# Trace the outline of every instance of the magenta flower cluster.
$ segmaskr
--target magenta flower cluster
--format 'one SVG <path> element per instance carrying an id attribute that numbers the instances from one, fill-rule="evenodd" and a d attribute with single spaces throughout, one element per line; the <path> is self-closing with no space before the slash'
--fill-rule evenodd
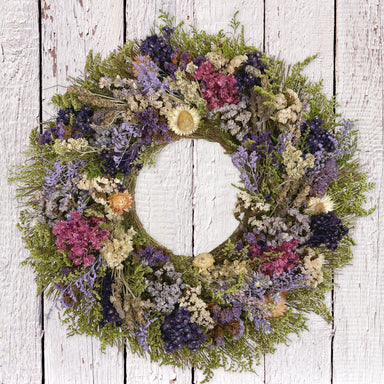
<path id="1" fill-rule="evenodd" d="M 61 221 L 55 224 L 52 232 L 57 236 L 56 245 L 61 253 L 69 250 L 68 256 L 73 262 L 76 265 L 84 264 L 86 266 L 91 266 L 95 258 L 95 256 L 91 253 L 89 253 L 91 249 L 98 250 L 101 248 L 103 242 L 107 240 L 110 233 L 108 228 L 104 229 L 99 225 L 107 220 L 104 218 L 100 218 L 93 216 L 89 218 L 82 217 L 78 211 L 71 211 L 71 219 L 67 221 Z"/>
<path id="2" fill-rule="evenodd" d="M 208 61 L 203 61 L 195 72 L 193 77 L 196 79 L 202 81 L 202 93 L 204 98 L 207 102 L 208 109 L 211 110 L 217 107 L 221 107 L 225 104 L 236 104 L 241 101 L 240 97 L 235 87 L 237 83 L 235 77 L 232 75 L 225 75 L 220 71 L 215 71 L 213 65 Z"/>
<path id="3" fill-rule="evenodd" d="M 267 247 L 263 252 L 260 246 L 250 246 L 251 260 L 257 263 L 261 263 L 260 271 L 272 277 L 274 275 L 279 275 L 285 272 L 292 271 L 296 267 L 299 262 L 299 258 L 298 254 L 294 251 L 298 245 L 298 240 L 291 240 L 285 242 L 280 246 L 276 248 L 271 247 Z"/>

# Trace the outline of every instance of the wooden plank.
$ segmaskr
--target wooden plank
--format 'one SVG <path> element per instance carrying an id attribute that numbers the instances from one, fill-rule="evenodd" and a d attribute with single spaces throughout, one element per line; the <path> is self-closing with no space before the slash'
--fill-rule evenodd
<path id="1" fill-rule="evenodd" d="M 219 2 L 214 0 L 195 0 L 194 25 L 200 29 L 204 30 L 210 33 L 217 33 L 221 29 L 225 32 L 231 32 L 229 23 L 237 10 L 238 12 L 237 20 L 241 22 L 245 27 L 245 37 L 247 44 L 252 45 L 259 49 L 263 49 L 263 37 L 264 33 L 263 26 L 264 1 L 258 0 L 223 0 Z"/>
<path id="2" fill-rule="evenodd" d="M 138 179 L 135 198 L 139 215 L 149 233 L 162 244 L 170 248 L 173 252 L 192 256 L 192 147 L 190 141 L 183 140 L 165 148 L 158 156 L 156 168 L 142 170 Z M 175 16 L 175 21 L 188 20 L 192 16 L 193 10 L 192 6 L 193 2 L 189 0 L 160 0 L 144 3 L 137 0 L 127 2 L 126 13 L 126 33 L 127 39 L 144 38 L 150 34 L 150 30 L 154 23 L 160 22 L 157 18 L 159 9 L 170 12 L 170 16 Z M 192 383 L 191 370 L 184 370 L 168 366 L 162 366 L 134 356 L 127 349 L 127 357 L 126 366 L 127 376 L 132 384 L 145 382 L 158 383 Z"/>
<path id="3" fill-rule="evenodd" d="M 0 76 L 2 80 L 0 112 L 0 138 L 1 148 L 0 189 L 2 197 L 0 204 L 1 229 L 0 234 L 1 257 L 0 262 L 0 289 L 2 293 L 0 303 L 2 314 L 0 318 L 0 382 L 9 384 L 18 383 L 29 383 L 33 384 L 41 382 L 41 298 L 35 296 L 36 288 L 30 267 L 23 267 L 19 264 L 29 255 L 24 249 L 20 237 L 20 233 L 16 228 L 19 212 L 15 198 L 15 185 L 10 186 L 7 182 L 9 175 L 8 171 L 11 165 L 20 164 L 23 160 L 22 152 L 26 149 L 30 129 L 38 124 L 39 112 L 39 49 L 38 26 L 39 20 L 38 9 L 35 3 L 26 0 L 16 1 L 0 2 L 0 29 L 2 34 L 0 60 Z"/>
<path id="4" fill-rule="evenodd" d="M 143 224 L 145 229 L 153 238 L 176 254 L 187 255 L 192 255 L 192 169 L 190 161 L 192 157 L 192 140 L 181 140 L 164 148 L 156 158 L 156 166 L 146 167 L 140 172 L 135 189 L 135 202 L 138 215 Z"/>
<path id="5" fill-rule="evenodd" d="M 217 143 L 213 143 L 203 140 L 195 140 L 194 151 L 193 185 L 194 225 L 194 256 L 204 252 L 209 252 L 227 239 L 234 232 L 238 225 L 238 221 L 234 218 L 233 211 L 236 203 L 238 190 L 231 184 L 240 185 L 240 173 L 233 165 L 230 156 L 224 154 L 224 149 Z"/>
<path id="6" fill-rule="evenodd" d="M 54 111 L 48 103 L 53 93 L 65 91 L 63 87 L 69 84 L 68 76 L 79 76 L 83 73 L 86 55 L 90 49 L 106 54 L 123 41 L 123 1 L 109 0 L 104 1 L 88 0 L 77 1 L 72 0 L 63 2 L 42 1 L 42 15 L 43 101 L 44 120 L 53 115 Z M 99 340 L 88 337 L 78 336 L 67 339 L 65 330 L 60 321 L 61 314 L 56 309 L 52 309 L 52 302 L 45 301 L 45 316 L 51 311 L 49 319 L 45 321 L 45 383 L 124 383 L 124 362 L 123 353 L 114 348 L 108 349 L 106 354 L 101 353 Z"/>
<path id="7" fill-rule="evenodd" d="M 338 111 L 344 113 L 349 119 L 359 119 L 356 125 L 359 130 L 360 161 L 365 164 L 370 175 L 370 180 L 376 183 L 374 190 L 369 193 L 367 207 L 377 206 L 376 211 L 368 217 L 359 220 L 352 234 L 358 245 L 354 248 L 354 261 L 335 278 L 339 286 L 336 290 L 335 301 L 334 374 L 334 383 L 383 383 L 384 361 L 384 311 L 383 280 L 384 208 L 384 149 L 383 98 L 384 78 L 383 37 L 384 29 L 383 22 L 384 8 L 382 3 L 378 1 L 363 2 L 355 0 L 351 1 L 337 1 L 336 84 L 337 99 L 340 104 Z"/>
<path id="8" fill-rule="evenodd" d="M 300 0 L 293 2 L 283 2 L 276 0 L 267 0 L 265 12 L 265 45 L 267 54 L 279 56 L 289 63 L 294 63 L 314 54 L 318 54 L 318 58 L 307 67 L 306 72 L 314 80 L 324 79 L 325 92 L 331 97 L 333 90 L 333 59 L 334 5 L 333 0 L 319 2 Z M 280 345 L 274 354 L 266 356 L 265 366 L 266 372 L 265 383 L 329 383 L 331 379 L 331 341 L 332 327 L 325 320 L 313 314 L 309 316 L 309 332 L 302 333 L 299 338 L 293 336 L 289 346 Z M 328 299 L 328 307 L 331 307 L 329 294 Z"/>
<path id="9" fill-rule="evenodd" d="M 231 183 L 238 183 L 239 175 L 237 170 L 232 164 L 229 156 L 224 155 L 224 151 L 219 144 L 195 139 L 194 151 L 194 250 L 196 255 L 202 252 L 208 252 L 227 238 L 238 225 L 232 213 L 236 199 L 236 189 L 231 187 Z M 211 33 L 216 33 L 221 29 L 229 31 L 228 25 L 235 12 L 239 10 L 238 20 L 245 25 L 245 36 L 249 44 L 262 49 L 263 43 L 263 1 L 220 1 L 222 2 L 195 0 L 194 25 Z M 211 382 L 212 384 L 241 383 L 249 383 L 258 384 L 264 383 L 263 363 L 255 368 L 258 375 L 247 372 L 242 374 L 226 372 L 222 369 L 216 370 L 215 375 Z M 195 383 L 202 383 L 203 377 L 201 370 L 195 370 Z"/>

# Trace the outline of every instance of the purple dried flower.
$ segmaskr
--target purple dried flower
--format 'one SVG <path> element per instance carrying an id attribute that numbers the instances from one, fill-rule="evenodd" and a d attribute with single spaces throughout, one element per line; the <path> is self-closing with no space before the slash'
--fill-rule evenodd
<path id="1" fill-rule="evenodd" d="M 317 151 L 334 152 L 336 148 L 337 142 L 336 138 L 327 130 L 321 127 L 323 123 L 323 119 L 319 118 L 314 118 L 308 122 L 304 122 L 301 127 L 302 134 L 307 134 L 306 138 L 305 147 L 304 153 L 311 152 L 309 153 L 315 154 Z"/>
<path id="2" fill-rule="evenodd" d="M 148 349 L 147 339 L 148 333 L 148 327 L 159 318 L 155 318 L 153 319 L 147 320 L 147 323 L 143 326 L 139 325 L 139 330 L 132 333 L 137 337 L 137 338 L 140 345 L 145 353 Z M 149 313 L 144 315 L 147 319 L 150 314 L 150 311 Z"/>
<path id="3" fill-rule="evenodd" d="M 75 112 L 73 107 L 68 108 L 59 110 L 58 115 L 56 121 L 56 127 L 50 128 L 46 130 L 43 134 L 37 136 L 40 145 L 49 144 L 56 139 L 64 139 L 65 131 L 63 126 L 70 126 L 72 122 L 71 133 L 70 137 L 75 139 L 83 137 L 84 134 L 89 133 L 92 129 L 90 125 L 90 120 L 93 112 L 88 106 L 84 105 L 79 112 Z"/>
<path id="4" fill-rule="evenodd" d="M 310 225 L 313 233 L 309 240 L 308 239 L 307 244 L 311 244 L 316 247 L 318 247 L 321 245 L 325 245 L 328 249 L 333 250 L 337 249 L 338 244 L 344 235 L 345 236 L 348 232 L 348 228 L 343 225 L 342 224 L 341 220 L 336 213 L 332 211 L 333 212 L 323 213 L 316 215 L 312 216 Z"/>
<path id="5" fill-rule="evenodd" d="M 247 71 L 247 66 L 253 67 L 260 70 L 261 75 L 265 73 L 266 66 L 262 60 L 262 53 L 258 51 L 248 54 L 247 53 L 248 58 L 241 69 L 237 72 L 236 79 L 237 82 L 236 87 L 239 93 L 243 93 L 245 88 L 257 85 L 257 86 L 261 86 L 261 79 L 253 74 Z"/>
<path id="6" fill-rule="evenodd" d="M 164 26 L 161 30 L 162 33 L 165 39 L 169 41 L 171 37 L 175 30 L 176 29 L 168 26 Z"/>
<path id="7" fill-rule="evenodd" d="M 165 70 L 169 71 L 171 75 L 172 78 L 174 78 L 174 72 L 179 69 L 183 71 L 186 69 L 188 62 L 189 64 L 192 60 L 192 55 L 188 52 L 184 52 L 184 53 L 179 49 L 177 49 L 172 53 L 171 58 L 171 62 L 167 63 L 164 64 L 164 66 Z"/>
<path id="8" fill-rule="evenodd" d="M 165 122 L 160 121 L 159 116 L 154 108 L 150 107 L 141 112 L 137 112 L 135 113 L 138 120 L 138 128 L 140 133 L 140 137 L 139 142 L 146 145 L 150 145 L 153 141 L 154 143 L 159 144 L 164 141 L 169 142 L 173 141 L 169 135 L 169 131 L 168 126 Z"/>
<path id="9" fill-rule="evenodd" d="M 202 344 L 207 338 L 202 329 L 198 328 L 195 324 L 190 323 L 189 311 L 184 308 L 173 311 L 169 316 L 166 316 L 164 322 L 161 326 L 161 334 L 165 344 L 164 348 L 167 353 L 182 349 L 185 344 L 194 354 L 198 351 Z"/>
<path id="10" fill-rule="evenodd" d="M 161 36 L 155 35 L 150 36 L 143 40 L 140 46 L 140 50 L 145 54 L 149 55 L 156 65 L 165 70 L 164 64 L 171 61 L 171 57 L 173 50 L 169 43 L 167 39 Z M 166 36 L 168 35 L 166 29 Z"/>
<path id="11" fill-rule="evenodd" d="M 108 323 L 115 323 L 118 327 L 122 325 L 121 319 L 118 313 L 113 305 L 110 300 L 110 298 L 112 295 L 112 285 L 113 281 L 111 272 L 108 269 L 104 277 L 102 287 L 102 308 L 103 320 L 98 323 L 101 329 Z"/>
<path id="12" fill-rule="evenodd" d="M 101 267 L 102 263 L 100 257 L 97 257 L 86 273 L 75 279 L 65 287 L 62 291 L 62 298 L 61 302 L 64 307 L 72 306 L 68 302 L 65 297 L 68 295 L 76 306 L 78 300 L 73 290 L 75 286 L 83 296 L 85 303 L 85 312 L 88 313 L 92 307 L 97 301 L 92 291 L 97 277 L 97 270 Z M 63 274 L 69 273 L 71 271 L 66 271 L 66 267 L 62 271 Z M 85 266 L 82 270 L 86 270 Z"/>
<path id="13" fill-rule="evenodd" d="M 321 171 L 317 174 L 313 184 L 310 192 L 310 196 L 324 197 L 329 185 L 337 178 L 338 174 L 338 169 L 336 161 L 331 157 L 325 164 Z"/>
<path id="14" fill-rule="evenodd" d="M 164 255 L 162 251 L 155 251 L 154 247 L 152 246 L 147 246 L 146 248 L 137 252 L 137 256 L 140 258 L 142 263 L 151 267 L 153 267 L 162 262 L 166 262 L 169 261 L 169 257 L 166 255 Z"/>
<path id="15" fill-rule="evenodd" d="M 140 165 L 133 165 L 134 161 L 138 158 L 142 148 L 142 144 L 138 143 L 136 139 L 140 134 L 138 125 L 130 123 L 123 123 L 118 127 L 114 127 L 111 132 L 110 146 L 113 148 L 103 149 L 99 154 L 104 172 L 114 177 L 118 173 L 122 173 L 127 176 L 131 173 L 134 168 L 141 169 Z"/>
<path id="16" fill-rule="evenodd" d="M 232 155 L 232 161 L 236 168 L 238 168 L 241 172 L 240 176 L 244 183 L 246 189 L 252 193 L 258 191 L 259 180 L 262 172 L 266 172 L 266 170 L 261 169 L 262 167 L 258 166 L 259 162 L 267 156 L 269 155 L 274 156 L 274 160 L 276 160 L 273 152 L 274 148 L 270 138 L 270 131 L 266 131 L 259 135 L 252 134 L 245 137 L 242 144 L 237 148 L 237 152 Z M 263 176 L 268 180 L 268 175 Z"/>
<path id="17" fill-rule="evenodd" d="M 134 66 L 137 72 L 137 76 L 138 82 L 143 88 L 144 95 L 150 91 L 163 90 L 168 88 L 168 83 L 166 80 L 163 82 L 159 80 L 158 75 L 160 69 L 154 62 L 149 60 L 143 56 L 139 56 L 137 61 L 133 63 Z"/>
<path id="18" fill-rule="evenodd" d="M 46 175 L 44 178 L 44 183 L 43 187 L 44 193 L 44 197 L 48 198 L 49 195 L 57 190 L 57 185 L 61 185 L 65 187 L 73 192 L 78 189 L 76 187 L 77 181 L 76 179 L 78 176 L 81 168 L 85 165 L 84 161 L 71 162 L 64 164 L 60 158 L 53 163 L 46 160 L 51 166 L 46 168 Z"/>

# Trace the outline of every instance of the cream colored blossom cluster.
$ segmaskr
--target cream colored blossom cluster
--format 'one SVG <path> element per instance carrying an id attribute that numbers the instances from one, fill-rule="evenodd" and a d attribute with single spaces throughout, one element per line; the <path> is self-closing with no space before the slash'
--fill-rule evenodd
<path id="1" fill-rule="evenodd" d="M 158 110 L 161 116 L 167 116 L 170 109 L 172 109 L 173 105 L 169 96 L 164 92 L 160 90 L 152 92 L 145 95 L 139 92 L 133 92 L 128 95 L 125 99 L 127 101 L 126 108 L 125 112 L 123 113 L 123 117 L 125 121 L 129 121 L 133 123 L 137 122 L 136 112 L 142 112 L 149 107 L 152 107 Z"/>
<path id="2" fill-rule="evenodd" d="M 186 102 L 189 103 L 194 104 L 197 106 L 205 106 L 207 102 L 200 94 L 200 87 L 196 80 L 189 80 L 184 71 L 178 70 L 174 73 L 175 77 L 175 80 L 169 79 L 169 84 L 171 89 L 180 91 L 183 95 Z"/>
<path id="3" fill-rule="evenodd" d="M 82 174 L 81 179 L 78 184 L 78 189 L 89 191 L 90 195 L 95 202 L 104 206 L 108 206 L 108 201 L 107 194 L 111 194 L 118 191 L 118 187 L 121 183 L 120 179 L 114 178 L 114 179 L 107 177 L 101 176 L 91 179 L 88 178 L 86 174 Z"/>
<path id="4" fill-rule="evenodd" d="M 215 279 L 221 278 L 222 279 L 229 279 L 234 277 L 238 277 L 240 275 L 245 275 L 249 273 L 249 268 L 246 262 L 247 261 L 243 261 L 235 260 L 233 262 L 226 260 L 225 260 L 222 266 L 215 269 L 212 274 Z"/>
<path id="5" fill-rule="evenodd" d="M 237 196 L 237 200 L 235 208 L 233 212 L 236 218 L 239 219 L 241 214 L 247 212 L 251 216 L 255 216 L 261 213 L 265 213 L 269 211 L 271 207 L 269 203 L 255 201 L 255 199 L 246 191 L 240 191 Z"/>
<path id="6" fill-rule="evenodd" d="M 184 291 L 183 295 L 178 300 L 180 307 L 186 307 L 190 313 L 191 322 L 208 329 L 212 329 L 215 323 L 211 316 L 210 312 L 207 309 L 207 305 L 202 299 L 197 296 L 201 294 L 201 285 L 196 287 L 187 287 Z"/>
<path id="7" fill-rule="evenodd" d="M 323 274 L 322 267 L 324 263 L 324 254 L 317 254 L 314 250 L 310 248 L 306 248 L 303 255 L 304 256 L 303 260 L 303 264 L 301 268 L 302 273 L 306 274 L 308 282 L 315 288 L 323 281 Z"/>
<path id="8" fill-rule="evenodd" d="M 211 281 L 225 280 L 224 281 L 239 277 L 241 275 L 245 275 L 249 274 L 249 267 L 246 262 L 247 261 L 242 261 L 236 260 L 232 262 L 227 260 L 226 259 L 222 265 L 218 265 L 214 267 L 209 270 L 203 270 L 200 274 L 208 280 Z"/>
<path id="9" fill-rule="evenodd" d="M 199 269 L 200 274 L 205 278 L 212 281 L 220 279 L 224 280 L 229 279 L 236 277 L 240 275 L 245 275 L 249 272 L 249 268 L 246 262 L 237 260 L 231 262 L 226 259 L 222 265 L 214 265 L 215 260 L 211 254 L 207 253 L 202 253 L 193 259 L 193 266 Z"/>
<path id="10" fill-rule="evenodd" d="M 275 96 L 275 103 L 278 111 L 275 114 L 276 121 L 281 125 L 284 126 L 295 123 L 299 119 L 299 114 L 302 110 L 302 104 L 297 94 L 291 89 L 287 89 L 284 93 L 280 93 Z"/>
<path id="11" fill-rule="evenodd" d="M 59 155 L 64 155 L 69 152 L 84 152 L 88 150 L 89 149 L 89 145 L 87 140 L 83 138 L 76 139 L 70 138 L 66 140 L 64 140 L 56 139 L 53 146 L 53 150 Z"/>
<path id="12" fill-rule="evenodd" d="M 247 65 L 245 68 L 245 72 L 250 74 L 257 78 L 261 76 L 261 71 L 259 69 L 252 66 L 251 65 Z"/>
<path id="13" fill-rule="evenodd" d="M 226 65 L 229 61 L 228 59 L 223 57 L 222 52 L 218 51 L 216 52 L 210 52 L 206 54 L 206 57 L 210 62 L 216 70 L 219 70 Z"/>
<path id="14" fill-rule="evenodd" d="M 286 170 L 289 179 L 298 181 L 304 174 L 306 169 L 314 166 L 315 157 L 310 153 L 306 154 L 304 159 L 302 156 L 302 151 L 296 148 L 291 142 L 287 142 L 285 146 L 285 150 L 282 152 L 283 162 L 286 168 Z"/>
<path id="15" fill-rule="evenodd" d="M 238 55 L 231 59 L 228 65 L 224 68 L 223 73 L 226 74 L 234 74 L 237 69 L 239 68 L 247 61 L 248 57 L 245 55 Z"/>
<path id="16" fill-rule="evenodd" d="M 246 62 L 248 58 L 246 55 L 240 55 L 236 56 L 230 60 L 224 57 L 221 51 L 217 51 L 213 52 L 206 53 L 206 57 L 216 70 L 222 70 L 224 74 L 232 74 Z M 257 68 L 251 67 L 255 69 Z M 260 76 L 260 71 L 259 74 Z"/>
<path id="17" fill-rule="evenodd" d="M 264 300 L 258 303 L 258 305 L 263 311 L 263 312 L 267 313 L 269 317 L 273 318 L 282 316 L 286 311 L 287 309 L 285 297 L 287 295 L 283 292 L 278 292 L 273 298 L 271 297 L 264 297 Z"/>
<path id="18" fill-rule="evenodd" d="M 127 231 L 120 231 L 116 230 L 114 231 L 111 239 L 106 242 L 100 251 L 100 255 L 110 268 L 123 269 L 122 263 L 129 255 L 133 248 L 133 237 L 136 233 L 134 229 L 131 228 Z"/>

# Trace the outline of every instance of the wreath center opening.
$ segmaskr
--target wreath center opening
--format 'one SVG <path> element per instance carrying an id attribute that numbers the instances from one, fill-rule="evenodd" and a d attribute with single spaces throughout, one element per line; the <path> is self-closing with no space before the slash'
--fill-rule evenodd
<path id="1" fill-rule="evenodd" d="M 233 215 L 238 189 L 232 184 L 239 185 L 240 172 L 235 168 L 229 155 L 225 154 L 220 144 L 201 140 L 182 139 L 166 146 L 156 157 L 155 166 L 146 166 L 141 170 L 136 183 L 135 194 L 136 210 L 145 230 L 159 243 L 169 249 L 176 254 L 191 256 L 210 251 L 228 238 L 238 226 L 238 222 Z"/>

